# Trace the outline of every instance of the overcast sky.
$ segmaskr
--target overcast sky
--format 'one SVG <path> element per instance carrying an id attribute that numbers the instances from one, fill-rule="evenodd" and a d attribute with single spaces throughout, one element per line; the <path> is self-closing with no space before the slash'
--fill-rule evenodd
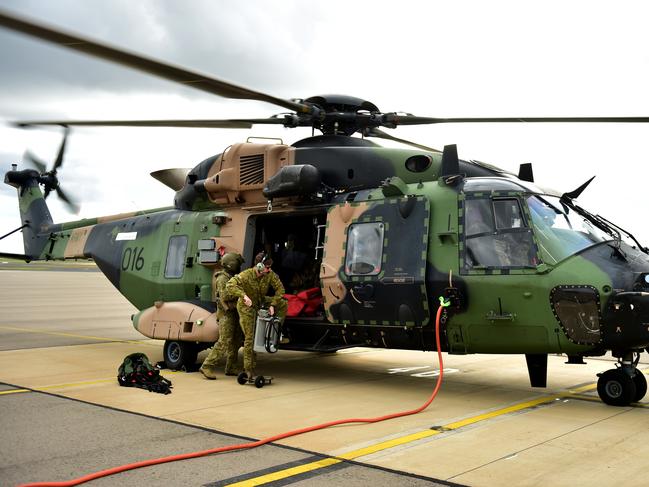
<path id="1" fill-rule="evenodd" d="M 342 93 L 370 100 L 383 111 L 403 111 L 423 116 L 649 116 L 649 35 L 647 2 L 547 1 L 542 2 L 460 1 L 451 2 L 369 1 L 186 1 L 0 0 L 0 8 L 123 48 L 282 98 L 305 98 L 317 94 Z M 0 30 L 0 173 L 4 173 L 28 149 L 52 164 L 62 137 L 58 129 L 12 130 L 5 122 L 24 119 L 109 119 L 265 117 L 285 110 L 268 104 L 250 101 L 229 101 L 41 42 L 16 33 Z M 482 160 L 516 172 L 520 163 L 532 162 L 537 183 L 563 191 L 571 191 L 593 175 L 598 176 L 579 200 L 581 205 L 627 228 L 649 246 L 649 225 L 645 220 L 649 158 L 649 126 L 624 124 L 457 124 L 401 128 L 389 133 L 435 147 L 456 143 L 461 158 Z M 173 192 L 147 175 L 155 169 L 191 166 L 249 136 L 275 136 L 290 144 L 311 132 L 262 126 L 247 130 L 103 128 L 75 129 L 70 137 L 64 166 L 59 175 L 62 187 L 82 203 L 80 216 L 69 214 L 53 195 L 48 200 L 55 221 L 60 222 L 173 204 Z M 0 236 L 20 225 L 15 189 L 0 183 Z M 0 252 L 23 252 L 20 235 L 0 241 Z"/>

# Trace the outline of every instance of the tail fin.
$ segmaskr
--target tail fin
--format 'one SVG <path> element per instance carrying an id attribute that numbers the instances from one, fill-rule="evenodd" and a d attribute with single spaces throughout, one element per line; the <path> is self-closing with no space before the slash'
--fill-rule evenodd
<path id="1" fill-rule="evenodd" d="M 41 258 L 49 237 L 49 227 L 54 224 L 39 184 L 41 180 L 41 176 L 37 171 L 29 169 L 19 171 L 14 169 L 5 174 L 5 183 L 18 188 L 19 206 L 21 221 L 24 226 L 22 227 L 25 256 L 31 260 L 36 260 Z"/>

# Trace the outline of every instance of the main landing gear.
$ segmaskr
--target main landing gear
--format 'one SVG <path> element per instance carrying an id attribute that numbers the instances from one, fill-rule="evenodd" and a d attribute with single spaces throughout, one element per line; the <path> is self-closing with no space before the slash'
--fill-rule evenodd
<path id="1" fill-rule="evenodd" d="M 254 384 L 257 388 L 261 388 L 265 385 L 269 385 L 272 383 L 273 377 L 259 375 L 255 377 L 249 377 L 246 372 L 241 372 L 237 378 L 237 382 L 241 385 L 250 384 Z"/>
<path id="2" fill-rule="evenodd" d="M 647 381 L 645 375 L 640 371 L 636 367 L 639 361 L 640 354 L 636 352 L 628 352 L 618 359 L 618 368 L 608 370 L 602 373 L 598 374 L 599 378 L 597 386 L 598 393 L 602 401 L 609 405 L 618 406 L 627 406 L 631 403 L 640 401 L 645 395 L 647 391 Z"/>
<path id="3" fill-rule="evenodd" d="M 164 361 L 167 367 L 172 370 L 181 370 L 183 367 L 188 370 L 194 367 L 196 362 L 197 356 L 200 350 L 196 343 L 177 340 L 166 340 L 163 349 L 163 355 Z"/>

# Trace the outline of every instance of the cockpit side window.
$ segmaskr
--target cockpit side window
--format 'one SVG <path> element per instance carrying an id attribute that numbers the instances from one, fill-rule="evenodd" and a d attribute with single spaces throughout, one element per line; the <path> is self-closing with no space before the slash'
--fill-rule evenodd
<path id="1" fill-rule="evenodd" d="M 465 209 L 465 227 L 467 237 L 480 235 L 486 233 L 493 233 L 495 229 L 493 215 L 491 207 L 491 200 L 487 199 L 466 200 Z"/>
<path id="2" fill-rule="evenodd" d="M 464 203 L 464 218 L 465 238 L 464 267 L 466 271 L 489 268 L 502 269 L 511 269 L 534 268 L 539 263 L 532 233 L 523 214 L 520 202 L 517 198 L 467 198 Z"/>
<path id="3" fill-rule="evenodd" d="M 519 202 L 515 199 L 505 199 L 503 200 L 494 200 L 493 205 L 495 216 L 497 229 L 508 229 L 523 228 L 523 219 Z"/>

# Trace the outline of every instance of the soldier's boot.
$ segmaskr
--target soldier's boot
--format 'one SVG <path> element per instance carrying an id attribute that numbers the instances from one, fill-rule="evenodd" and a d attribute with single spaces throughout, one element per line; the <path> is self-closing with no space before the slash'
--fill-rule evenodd
<path id="1" fill-rule="evenodd" d="M 225 375 L 228 376 L 238 376 L 241 372 L 241 368 L 237 366 L 232 366 L 230 367 L 226 367 L 225 371 Z"/>
<path id="2" fill-rule="evenodd" d="M 200 366 L 199 370 L 205 378 L 211 380 L 215 380 L 217 377 L 217 373 L 216 368 L 212 366 L 202 365 Z"/>

